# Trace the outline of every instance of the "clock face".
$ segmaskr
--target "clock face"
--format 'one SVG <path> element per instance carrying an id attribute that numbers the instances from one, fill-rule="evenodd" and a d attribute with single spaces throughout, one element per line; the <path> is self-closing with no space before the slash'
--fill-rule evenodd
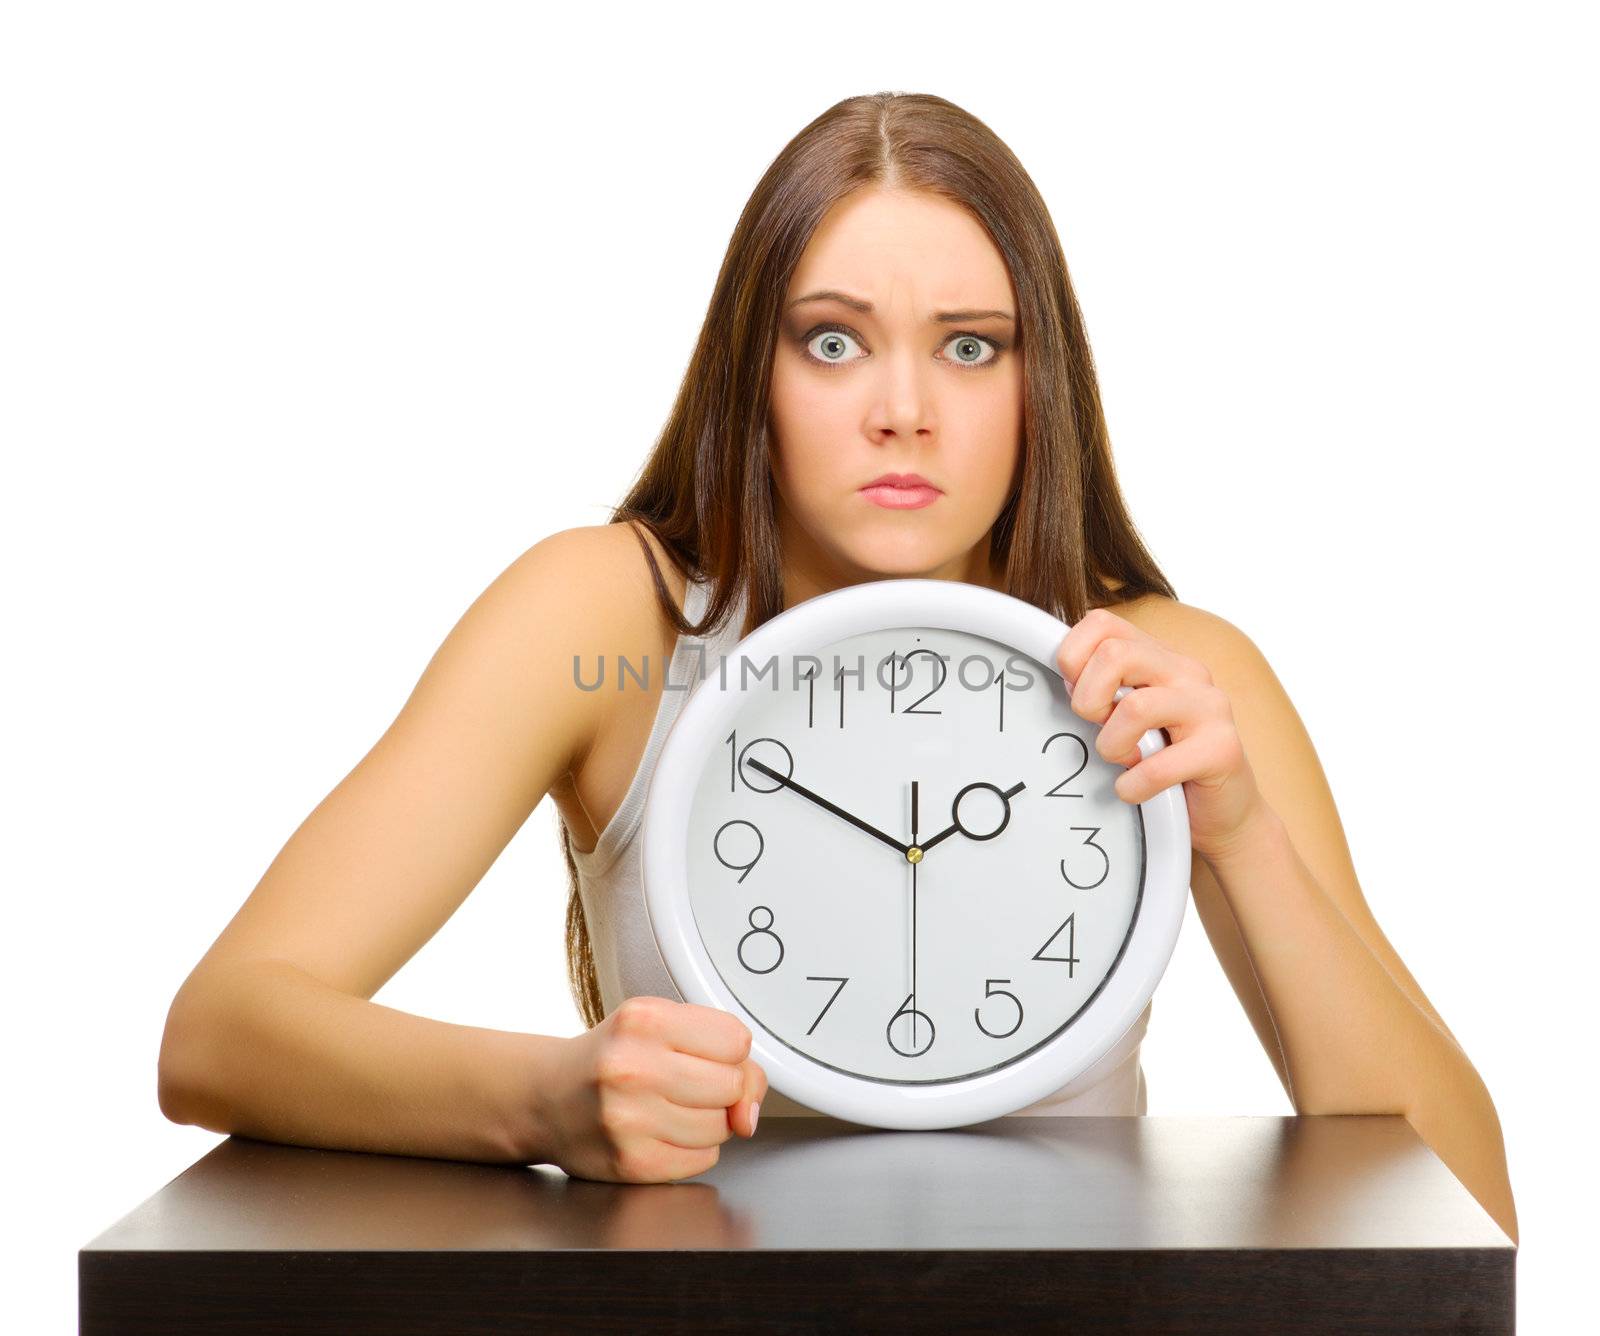
<path id="1" fill-rule="evenodd" d="M 1008 645 L 967 631 L 913 626 L 867 631 L 828 643 L 812 653 L 750 658 L 737 650 L 707 669 L 740 693 L 730 725 L 698 754 L 686 834 L 688 897 L 695 928 L 714 969 L 756 1025 L 805 1058 L 855 1078 L 894 1084 L 950 1083 L 1013 1064 L 1070 1028 L 1118 968 L 1137 922 L 1145 887 L 1146 847 L 1142 812 L 1111 788 L 1123 766 L 1102 760 L 1093 747 L 1099 729 L 1072 712 L 1060 674 Z"/>

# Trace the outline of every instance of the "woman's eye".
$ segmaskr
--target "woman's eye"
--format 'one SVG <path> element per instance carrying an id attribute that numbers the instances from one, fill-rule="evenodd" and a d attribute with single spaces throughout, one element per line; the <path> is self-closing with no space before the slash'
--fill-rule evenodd
<path id="1" fill-rule="evenodd" d="M 830 365 L 841 364 L 844 360 L 844 345 L 856 342 L 854 338 L 843 331 L 830 329 L 817 332 L 808 339 L 805 346 L 812 359 Z"/>
<path id="2" fill-rule="evenodd" d="M 805 339 L 804 348 L 811 360 L 829 366 L 843 365 L 850 359 L 847 354 L 849 345 L 858 345 L 855 337 L 842 329 L 830 328 L 817 331 Z M 958 332 L 946 342 L 945 347 L 956 349 L 951 359 L 961 366 L 977 367 L 989 365 L 999 357 L 1002 345 L 989 337 Z M 990 356 L 982 357 L 986 347 Z"/>
<path id="3" fill-rule="evenodd" d="M 958 350 L 954 359 L 962 364 L 976 366 L 985 365 L 999 357 L 999 346 L 990 340 L 979 336 L 967 334 L 959 334 L 952 337 L 948 346 L 954 345 Z M 986 345 L 991 349 L 992 355 L 983 361 L 971 360 L 981 356 L 983 350 Z"/>

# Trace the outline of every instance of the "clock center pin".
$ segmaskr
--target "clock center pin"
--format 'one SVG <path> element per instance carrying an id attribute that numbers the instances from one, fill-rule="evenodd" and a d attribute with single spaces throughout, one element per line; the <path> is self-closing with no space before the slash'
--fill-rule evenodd
<path id="1" fill-rule="evenodd" d="M 907 851 L 906 856 L 909 863 L 919 863 L 923 857 L 923 851 L 920 847 L 912 846 Z"/>

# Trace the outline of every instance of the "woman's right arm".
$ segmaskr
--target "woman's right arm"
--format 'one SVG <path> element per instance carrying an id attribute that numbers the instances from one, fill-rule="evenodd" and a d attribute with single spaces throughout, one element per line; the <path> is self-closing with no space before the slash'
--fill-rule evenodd
<path id="1" fill-rule="evenodd" d="M 602 721 L 602 693 L 578 690 L 571 674 L 573 655 L 615 654 L 639 619 L 632 591 L 649 594 L 637 541 L 617 525 L 563 530 L 537 543 L 508 567 L 471 605 L 430 661 L 402 710 L 373 748 L 293 833 L 235 916 L 184 982 L 170 1007 L 159 1058 L 159 1106 L 174 1121 L 301 1145 L 496 1162 L 556 1162 L 585 1177 L 676 1178 L 707 1168 L 728 1131 L 727 1106 L 765 1091 L 765 1079 L 747 1062 L 749 1032 L 732 1015 L 660 999 L 631 999 L 595 1028 L 571 1040 L 434 1021 L 369 1001 L 373 994 L 449 919 L 549 789 L 585 752 Z M 638 1132 L 671 1130 L 675 1146 L 614 1135 L 625 1121 Z"/>

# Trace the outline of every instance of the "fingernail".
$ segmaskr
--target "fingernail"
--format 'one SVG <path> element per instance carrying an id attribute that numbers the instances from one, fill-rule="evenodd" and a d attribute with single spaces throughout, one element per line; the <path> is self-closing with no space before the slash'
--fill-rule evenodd
<path id="1" fill-rule="evenodd" d="M 752 1104 L 750 1122 L 751 1120 L 751 1135 L 754 1135 L 758 1119 L 760 1104 L 757 1102 Z"/>

